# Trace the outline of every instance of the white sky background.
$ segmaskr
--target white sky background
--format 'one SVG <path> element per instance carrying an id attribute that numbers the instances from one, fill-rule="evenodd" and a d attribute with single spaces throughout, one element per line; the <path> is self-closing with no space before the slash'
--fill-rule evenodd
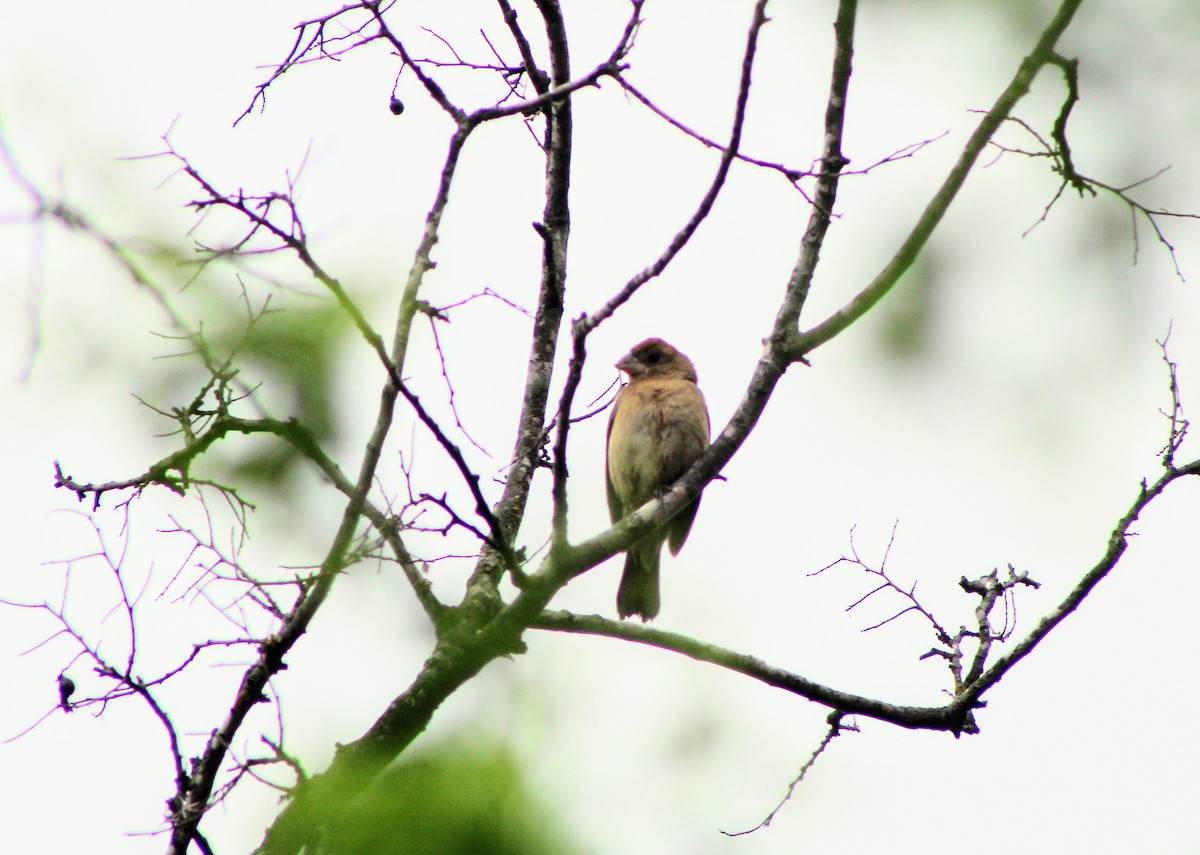
<path id="1" fill-rule="evenodd" d="M 903 360 L 882 345 L 883 318 L 898 296 L 786 376 L 755 434 L 708 493 L 686 550 L 664 563 L 664 610 L 656 625 L 724 644 L 833 686 L 902 703 L 939 704 L 942 666 L 916 660 L 932 641 L 914 616 L 867 635 L 858 630 L 892 613 L 884 600 L 842 613 L 871 583 L 847 570 L 806 577 L 846 551 L 851 528 L 864 557 L 877 560 L 898 517 L 890 564 L 952 628 L 969 621 L 972 604 L 955 583 L 1011 562 L 1044 584 L 1019 593 L 1019 629 L 1029 629 L 1097 559 L 1143 477 L 1155 478 L 1165 433 L 1166 377 L 1156 345 L 1173 318 L 1172 351 L 1192 414 L 1200 414 L 1200 223 L 1167 222 L 1187 284 L 1145 228 L 1135 267 L 1126 211 L 1116 200 L 1065 197 L 1043 225 L 1021 238 L 1056 188 L 1043 163 L 1008 158 L 973 176 L 926 253 L 934 308 L 926 351 Z M 823 735 L 825 709 L 717 669 L 616 641 L 530 633 L 528 655 L 496 663 L 438 713 L 426 741 L 485 725 L 517 746 L 542 794 L 594 853 L 1182 851 L 1198 837 L 1190 608 L 1197 595 L 1199 486 L 1178 484 L 1145 516 L 1124 561 L 1073 617 L 989 695 L 976 738 L 907 732 L 860 718 L 861 732 L 839 738 L 771 828 L 732 841 L 717 833 L 757 824 Z M 182 241 L 191 189 L 162 162 L 114 160 L 161 149 L 158 138 L 177 117 L 172 142 L 217 182 L 261 192 L 279 186 L 312 146 L 298 192 L 317 257 L 389 327 L 450 127 L 405 74 L 401 118 L 386 111 L 395 66 L 381 48 L 291 72 L 271 90 L 266 111 L 231 129 L 269 63 L 284 56 L 296 21 L 328 10 L 323 4 L 122 4 L 120 12 L 64 1 L 49 14 L 27 3 L 10 9 L 0 40 L 0 122 L 21 165 L 115 234 Z M 103 253 L 51 226 L 43 238 L 8 219 L 0 231 L 2 432 L 7 474 L 0 595 L 33 601 L 56 596 L 58 574 L 41 563 L 84 551 L 86 521 L 52 511 L 77 505 L 51 485 L 54 458 L 80 479 L 100 481 L 139 473 L 170 446 L 130 392 L 175 402 L 191 397 L 156 380 L 166 324 Z M 948 131 L 915 157 L 845 181 L 805 320 L 815 324 L 875 275 L 909 227 L 970 131 L 1030 48 L 1050 6 L 1019 20 L 1002 4 L 866 2 L 861 7 L 845 149 L 857 166 Z M 780 177 L 738 165 L 719 207 L 678 261 L 593 336 L 581 404 L 604 391 L 617 357 L 645 335 L 662 335 L 693 357 L 717 428 L 738 403 L 791 266 L 808 209 Z M 1086 4 L 1060 48 L 1081 60 L 1082 97 L 1070 124 L 1078 167 L 1086 174 L 1121 185 L 1172 165 L 1140 198 L 1176 210 L 1200 209 L 1199 11 L 1189 2 Z M 122 836 L 155 829 L 172 786 L 160 728 L 132 701 L 97 717 L 56 715 L 0 753 L 0 852 L 159 852 L 165 840 Z M 577 98 L 568 317 L 590 310 L 655 257 L 706 187 L 716 156 L 674 135 L 609 84 Z M 337 742 L 355 740 L 409 680 L 429 648 L 427 631 L 399 581 L 364 565 L 345 577 L 282 679 L 290 747 L 319 771 Z M 526 306 L 536 301 L 540 163 L 527 132 L 515 122 L 469 142 L 425 298 L 442 304 L 490 286 Z M 683 120 L 719 139 L 726 133 L 750 3 L 650 1 L 630 79 Z M 774 3 L 763 38 L 744 149 L 802 167 L 819 151 L 834 3 Z M 521 318 L 479 303 L 442 328 L 465 424 L 502 465 L 528 346 Z M 43 615 L 7 610 L 0 622 L 0 737 L 18 733 L 54 705 L 54 678 L 70 655 L 65 644 L 16 656 L 50 631 Z M 319 561 L 338 502 L 316 497 L 315 489 L 254 523 L 259 554 L 292 566 Z M 601 480 L 603 417 L 581 424 L 572 437 L 572 537 L 582 539 L 608 524 Z M 381 372 L 357 342 L 345 357 L 343 469 L 357 468 L 355 444 L 373 421 Z M 246 851 L 261 839 L 275 796 L 249 785 L 205 827 L 218 852 Z M 576 75 L 608 53 L 627 6 L 568 3 Z M 238 671 L 216 669 L 167 700 L 201 734 L 219 721 Z M 173 567 L 180 547 L 152 534 L 182 504 L 156 495 L 137 507 L 133 567 Z M 410 15 L 480 57 L 479 9 L 494 42 L 512 53 L 490 4 Z M 620 561 L 611 561 L 573 584 L 555 605 L 611 616 Z M 142 627 L 148 661 L 169 661 L 203 623 L 179 609 Z M 1047 129 L 1063 92 L 1057 71 L 1047 70 L 1017 113 Z M 80 612 L 101 617 L 112 601 L 102 579 L 76 590 Z M 41 343 L 28 381 L 31 298 L 37 303 Z M 21 195 L 2 177 L 0 212 L 22 211 Z M 416 54 L 443 55 L 415 26 L 406 29 Z M 464 98 L 491 97 L 498 83 L 456 87 Z M 539 479 L 531 520 L 543 519 L 548 481 Z M 435 366 L 423 336 L 411 371 Z"/>

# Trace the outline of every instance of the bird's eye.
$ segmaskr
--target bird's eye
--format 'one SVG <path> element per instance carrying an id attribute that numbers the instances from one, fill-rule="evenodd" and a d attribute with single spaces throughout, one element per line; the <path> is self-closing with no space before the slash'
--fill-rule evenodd
<path id="1" fill-rule="evenodd" d="M 646 361 L 651 364 L 657 364 L 661 361 L 662 355 L 657 351 L 653 351 L 646 356 Z"/>

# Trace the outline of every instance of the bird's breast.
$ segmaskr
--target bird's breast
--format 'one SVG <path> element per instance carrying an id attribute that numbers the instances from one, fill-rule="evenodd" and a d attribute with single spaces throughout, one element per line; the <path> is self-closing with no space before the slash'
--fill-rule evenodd
<path id="1" fill-rule="evenodd" d="M 622 391 L 613 420 L 608 449 L 609 475 L 613 486 L 628 508 L 640 505 L 681 476 L 704 451 L 709 442 L 709 425 L 703 397 L 695 384 L 688 381 L 663 382 L 644 381 L 631 384 Z"/>

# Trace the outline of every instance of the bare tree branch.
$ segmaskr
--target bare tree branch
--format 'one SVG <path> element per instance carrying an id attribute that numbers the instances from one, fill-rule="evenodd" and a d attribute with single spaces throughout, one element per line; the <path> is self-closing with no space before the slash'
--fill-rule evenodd
<path id="1" fill-rule="evenodd" d="M 818 759 L 836 737 L 847 731 L 858 731 L 857 727 L 842 724 L 843 713 L 835 711 L 828 716 L 829 730 L 805 763 L 801 767 L 795 778 L 790 782 L 782 799 L 761 822 L 751 828 L 736 832 L 721 831 L 725 836 L 734 837 L 746 835 L 768 827 L 792 796 L 799 784 L 803 782 L 807 774 L 813 767 Z"/>
<path id="2" fill-rule="evenodd" d="M 760 30 L 767 21 L 765 13 L 766 0 L 760 0 L 755 5 L 742 63 L 742 69 L 729 142 L 724 148 L 713 179 L 690 219 L 671 240 L 666 248 L 652 264 L 635 275 L 601 308 L 576 320 L 573 326 L 573 334 L 577 337 L 584 337 L 608 318 L 647 282 L 661 274 L 675 257 L 687 244 L 711 211 L 724 185 L 731 166 L 739 149 L 750 90 L 751 74 L 754 63 Z"/>
<path id="3" fill-rule="evenodd" d="M 1056 43 L 1073 18 L 1082 0 L 1063 0 L 1032 51 L 1022 62 L 1013 78 L 989 111 L 983 117 L 966 144 L 958 160 L 890 261 L 871 282 L 838 311 L 806 332 L 791 335 L 787 344 L 787 358 L 798 360 L 834 337 L 864 315 L 895 285 L 916 259 L 960 190 L 982 151 L 1018 102 L 1027 94 L 1034 79 L 1043 67 L 1054 62 Z M 785 320 L 793 320 L 790 309 Z"/>
<path id="4" fill-rule="evenodd" d="M 835 563 L 858 566 L 876 585 L 847 611 L 878 595 L 899 598 L 898 610 L 868 629 L 878 629 L 913 611 L 930 623 L 938 646 L 920 658 L 943 657 L 953 677 L 948 700 L 936 706 L 898 705 L 829 687 L 751 656 L 671 632 L 546 608 L 569 581 L 623 550 L 696 499 L 751 434 L 785 372 L 867 313 L 894 286 L 921 252 L 978 159 L 1046 64 L 1063 69 L 1068 94 L 1048 141 L 1036 135 L 1068 187 L 1113 192 L 1147 219 L 1173 254 L 1154 217 L 1178 215 L 1134 204 L 1125 193 L 1077 173 L 1065 129 L 1078 95 L 1076 64 L 1054 48 L 1081 1 L 1062 0 L 1032 51 L 966 143 L 955 164 L 885 269 L 836 312 L 805 332 L 801 321 L 849 162 L 842 151 L 855 45 L 857 0 L 839 0 L 819 160 L 810 172 L 752 158 L 740 151 L 767 0 L 756 0 L 746 34 L 728 142 L 715 142 L 663 111 L 625 79 L 645 0 L 635 0 L 608 56 L 582 75 L 572 75 L 568 36 L 559 0 L 534 0 L 547 39 L 530 40 L 509 0 L 497 0 L 497 9 L 522 60 L 510 67 L 484 34 L 498 64 L 476 61 L 435 32 L 455 62 L 414 56 L 386 1 L 362 0 L 299 24 L 292 50 L 258 87 L 241 119 L 265 104 L 267 90 L 297 65 L 339 58 L 376 41 L 397 57 L 394 95 L 407 68 L 452 125 L 438 181 L 398 299 L 398 316 L 389 341 L 371 323 L 347 287 L 317 261 L 291 186 L 261 195 L 222 191 L 167 142 L 167 152 L 204 195 L 191 203 L 202 219 L 215 209 L 234 213 L 242 227 L 229 245 L 204 246 L 201 264 L 281 252 L 328 292 L 382 366 L 377 414 L 353 480 L 322 448 L 313 432 L 297 421 L 241 418 L 231 408 L 255 390 L 235 385 L 234 355 L 217 357 L 200 334 L 177 322 L 181 339 L 201 358 L 210 375 L 187 405 L 157 410 L 176 424 L 182 447 L 133 478 L 97 483 L 78 482 L 55 464 L 57 484 L 99 508 L 103 493 L 121 491 L 126 505 L 154 484 L 180 494 L 197 485 L 212 485 L 228 502 L 244 537 L 249 504 L 232 488 L 194 477 L 192 468 L 218 441 L 236 435 L 272 435 L 292 447 L 343 495 L 340 521 L 317 567 L 285 568 L 293 577 L 268 583 L 238 561 L 241 546 L 219 547 L 201 489 L 209 532 L 173 519 L 164 532 L 191 537 L 192 549 L 159 596 L 211 602 L 239 631 L 195 643 L 152 680 L 136 675 L 138 636 L 134 615 L 143 595 L 105 544 L 90 559 L 107 561 L 118 585 L 114 613 L 125 618 L 129 655 L 117 666 L 67 618 L 65 586 L 62 606 L 40 605 L 113 689 L 100 697 L 76 699 L 66 667 L 59 674 L 60 710 L 137 696 L 167 730 L 176 784 L 170 807 L 170 853 L 212 849 L 199 829 L 205 813 L 248 776 L 289 793 L 290 800 L 263 840 L 261 852 L 284 853 L 321 850 L 345 809 L 421 734 L 443 702 L 496 658 L 524 652 L 528 628 L 588 634 L 653 646 L 733 671 L 827 707 L 829 729 L 776 806 L 756 828 L 767 827 L 854 713 L 910 729 L 976 733 L 975 715 L 991 688 L 1075 609 L 1120 561 L 1137 517 L 1175 480 L 1200 473 L 1200 461 L 1175 462 L 1188 429 L 1165 339 L 1160 344 L 1171 376 L 1170 435 L 1160 457 L 1164 472 L 1141 492 L 1111 533 L 1107 550 L 1065 599 L 1005 654 L 993 658 L 1015 635 L 1015 589 L 1037 584 L 1010 566 L 958 584 L 972 598 L 973 614 L 955 634 L 886 569 L 887 555 L 873 568 L 855 550 Z M 737 410 L 698 462 L 668 490 L 606 530 L 575 544 L 569 541 L 568 443 L 585 364 L 587 337 L 672 264 L 710 215 L 737 160 L 778 171 L 794 184 L 812 178 L 811 211 L 772 327 Z M 486 122 L 524 119 L 546 158 L 542 220 L 533 225 L 543 253 L 519 420 L 501 492 L 472 469 L 448 418 L 440 422 L 403 374 L 418 313 L 435 323 L 445 315 L 421 297 L 466 142 Z M 574 101 L 608 78 L 686 135 L 721 152 L 715 173 L 690 216 L 657 256 L 594 311 L 574 320 L 568 369 L 553 420 L 546 418 L 566 299 Z M 249 745 L 242 731 L 258 703 L 277 703 L 272 682 L 347 567 L 365 557 L 398 562 L 435 631 L 434 649 L 417 675 L 358 740 L 339 746 L 328 771 L 310 776 L 278 737 Z M 235 646 L 254 651 L 226 712 L 190 765 L 158 686 L 183 674 L 209 650 Z M 379 472 L 401 399 L 453 465 L 452 485 L 421 489 L 401 455 L 404 486 L 390 493 Z M 463 529 L 479 540 L 473 570 L 456 605 L 437 600 L 426 577 L 428 555 L 412 556 L 405 537 Z M 178 320 L 170 301 L 126 250 L 75 212 L 21 180 L 39 218 L 56 220 L 97 240 Z M 530 557 L 518 540 L 537 468 L 552 471 L 549 548 Z M 480 107 L 457 104 L 443 87 L 458 67 L 502 76 L 506 90 Z M 859 172 L 915 154 L 928 140 L 901 149 Z M 441 359 L 452 415 L 464 435 L 448 370 Z M 290 788 L 273 781 L 272 767 L 296 783 Z"/>

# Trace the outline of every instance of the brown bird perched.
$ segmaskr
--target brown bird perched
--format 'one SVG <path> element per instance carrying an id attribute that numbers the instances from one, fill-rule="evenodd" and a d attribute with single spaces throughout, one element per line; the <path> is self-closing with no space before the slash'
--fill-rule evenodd
<path id="1" fill-rule="evenodd" d="M 710 424 L 705 400 L 698 387 L 696 371 L 689 358 L 658 337 L 642 341 L 616 363 L 616 367 L 629 376 L 629 382 L 617 394 L 608 427 L 606 466 L 607 495 L 611 518 L 614 523 L 652 499 L 681 477 L 709 446 Z M 616 602 L 620 618 L 637 615 L 647 622 L 659 613 L 659 559 L 663 543 L 668 542 L 672 555 L 677 554 L 687 537 L 699 507 L 699 497 L 670 520 L 629 547 Z"/>

